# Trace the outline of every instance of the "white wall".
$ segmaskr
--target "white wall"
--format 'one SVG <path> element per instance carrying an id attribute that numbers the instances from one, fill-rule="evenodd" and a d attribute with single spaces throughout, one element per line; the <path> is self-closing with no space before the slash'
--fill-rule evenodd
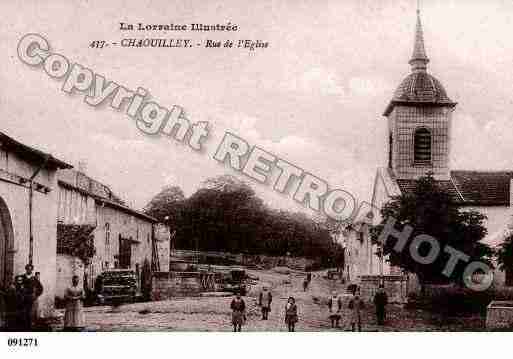
<path id="1" fill-rule="evenodd" d="M 34 190 L 33 203 L 33 220 L 34 254 L 33 263 L 36 271 L 41 272 L 41 280 L 44 287 L 44 291 L 40 301 L 43 316 L 47 314 L 53 307 L 56 284 L 56 237 L 57 229 L 56 225 L 57 211 L 57 191 L 55 171 L 42 170 L 35 179 L 36 182 L 49 187 L 51 191 L 46 194 Z M 25 265 L 28 263 L 29 253 L 29 190 L 25 187 L 0 180 L 0 197 L 5 201 L 11 216 L 14 234 L 14 275 L 23 274 Z M 26 162 L 17 155 L 10 153 L 6 156 L 4 151 L 0 165 L 0 169 L 4 171 L 0 175 L 4 178 L 6 173 L 28 178 L 36 171 L 37 165 Z"/>

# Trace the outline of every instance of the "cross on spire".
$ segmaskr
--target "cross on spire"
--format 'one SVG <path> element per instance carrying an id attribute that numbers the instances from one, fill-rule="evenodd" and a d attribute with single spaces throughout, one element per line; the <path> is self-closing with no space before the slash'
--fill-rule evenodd
<path id="1" fill-rule="evenodd" d="M 415 35 L 413 53 L 409 63 L 412 67 L 412 72 L 426 71 L 427 65 L 429 63 L 429 59 L 426 54 L 422 27 L 420 13 L 420 2 L 421 1 L 417 0 L 417 19 Z"/>

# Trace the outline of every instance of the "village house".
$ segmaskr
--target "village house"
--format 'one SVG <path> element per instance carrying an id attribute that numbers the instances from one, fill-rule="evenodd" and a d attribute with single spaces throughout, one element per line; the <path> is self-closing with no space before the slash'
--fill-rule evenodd
<path id="1" fill-rule="evenodd" d="M 25 265 L 31 262 L 40 275 L 44 290 L 40 300 L 40 307 L 42 311 L 42 316 L 47 316 L 53 308 L 56 285 L 57 211 L 58 186 L 57 181 L 57 171 L 61 169 L 68 169 L 72 166 L 48 154 L 19 142 L 0 132 L 0 290 L 5 289 L 13 279 L 15 275 L 23 274 Z"/>
<path id="2" fill-rule="evenodd" d="M 455 203 L 464 210 L 476 210 L 488 217 L 486 224 L 488 236 L 482 241 L 495 247 L 503 240 L 511 224 L 512 212 L 510 208 L 513 171 L 486 171 L 452 170 L 450 166 L 451 132 L 452 115 L 455 110 L 457 103 L 450 99 L 443 85 L 426 70 L 429 60 L 426 53 L 420 15 L 418 11 L 413 53 L 410 60 L 411 72 L 400 84 L 384 112 L 388 125 L 388 166 L 377 170 L 372 193 L 372 204 L 375 209 L 372 213 L 370 223 L 378 224 L 381 220 L 379 209 L 394 197 L 412 191 L 418 178 L 431 172 L 439 185 L 449 193 Z M 346 269 L 349 282 L 359 282 L 372 279 L 376 284 L 376 276 L 387 276 L 393 282 L 401 282 L 403 278 L 400 268 L 390 266 L 379 258 L 377 245 L 372 244 L 366 227 L 356 226 L 357 230 L 349 227 L 342 236 L 346 246 Z M 508 275 L 512 280 L 505 281 L 505 274 L 496 271 L 494 278 L 494 285 L 513 285 L 513 276 Z"/>
<path id="3" fill-rule="evenodd" d="M 154 270 L 158 270 L 161 262 L 165 268 L 166 259 L 159 255 L 159 249 L 170 245 L 161 225 L 157 227 L 157 220 L 128 206 L 105 185 L 89 177 L 85 172 L 85 166 L 81 164 L 78 170 L 70 169 L 59 171 L 58 175 L 57 254 L 57 283 L 56 296 L 61 297 L 69 284 L 73 274 L 77 274 L 88 289 L 93 289 L 96 277 L 105 270 L 122 268 L 131 269 L 140 274 L 145 261 L 154 266 Z"/>

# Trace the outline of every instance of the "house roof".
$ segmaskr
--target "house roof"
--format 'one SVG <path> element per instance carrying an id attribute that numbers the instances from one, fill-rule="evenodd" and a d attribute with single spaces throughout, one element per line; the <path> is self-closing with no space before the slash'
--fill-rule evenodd
<path id="1" fill-rule="evenodd" d="M 58 181 L 59 186 L 73 190 L 94 198 L 96 202 L 114 208 L 123 212 L 146 220 L 153 223 L 157 223 L 158 220 L 141 212 L 131 208 L 125 205 L 124 203 L 114 199 L 110 199 L 76 186 L 62 180 Z"/>
<path id="2" fill-rule="evenodd" d="M 513 178 L 513 171 L 475 171 L 457 170 L 450 173 L 451 180 L 437 182 L 442 188 L 448 192 L 455 203 L 464 206 L 510 206 L 510 183 Z M 412 180 L 397 179 L 396 181 L 402 193 L 407 193 L 413 191 L 416 181 Z"/>
<path id="3" fill-rule="evenodd" d="M 32 147 L 26 145 L 16 140 L 2 132 L 0 132 L 0 147 L 4 149 L 17 154 L 21 157 L 31 162 L 37 163 L 41 163 L 47 160 L 47 167 L 55 169 L 69 169 L 74 167 L 56 158 L 51 155 Z"/>
<path id="4" fill-rule="evenodd" d="M 62 170 L 58 172 L 58 179 L 60 184 L 64 183 L 76 189 L 79 189 L 88 194 L 107 199 L 113 202 L 116 202 L 122 205 L 125 205 L 125 202 L 120 198 L 112 191 L 110 187 L 90 177 L 81 171 L 72 169 Z"/>

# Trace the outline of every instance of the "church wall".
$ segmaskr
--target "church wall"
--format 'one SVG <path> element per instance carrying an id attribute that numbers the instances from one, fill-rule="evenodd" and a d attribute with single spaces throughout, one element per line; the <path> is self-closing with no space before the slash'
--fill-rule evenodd
<path id="1" fill-rule="evenodd" d="M 358 232 L 354 230 L 349 230 L 346 235 L 346 240 L 345 263 L 346 263 L 345 274 L 346 281 L 350 283 L 358 282 L 358 276 L 359 276 L 367 272 L 368 266 L 368 260 L 366 242 L 362 235 Z"/>
<path id="2" fill-rule="evenodd" d="M 509 223 L 512 223 L 512 217 L 513 213 L 510 207 L 504 206 L 477 206 L 475 207 L 463 207 L 459 210 L 465 211 L 466 210 L 475 210 L 487 216 L 488 217 L 485 223 L 485 227 L 487 228 L 488 232 L 487 236 L 483 239 L 483 243 L 487 243 L 490 245 L 495 245 L 500 244 L 496 241 L 499 240 L 500 241 L 501 236 L 497 234 L 502 232 Z"/>
<path id="3" fill-rule="evenodd" d="M 504 232 L 505 229 L 513 224 L 513 220 L 511 207 L 501 206 L 482 206 L 478 207 L 464 207 L 460 210 L 475 210 L 487 216 L 488 218 L 485 223 L 485 227 L 487 228 L 488 232 L 487 236 L 482 241 L 482 242 L 489 245 L 494 248 L 497 248 L 503 241 L 505 237 Z M 504 286 L 506 277 L 505 273 L 497 268 L 497 263 L 495 262 L 495 266 L 493 284 L 496 287 L 500 287 Z"/>
<path id="4" fill-rule="evenodd" d="M 376 176 L 376 180 L 374 186 L 372 204 L 375 208 L 381 209 L 390 199 L 389 195 L 387 192 L 380 170 L 379 169 Z M 374 215 L 374 224 L 380 223 L 382 219 L 379 209 Z"/>

